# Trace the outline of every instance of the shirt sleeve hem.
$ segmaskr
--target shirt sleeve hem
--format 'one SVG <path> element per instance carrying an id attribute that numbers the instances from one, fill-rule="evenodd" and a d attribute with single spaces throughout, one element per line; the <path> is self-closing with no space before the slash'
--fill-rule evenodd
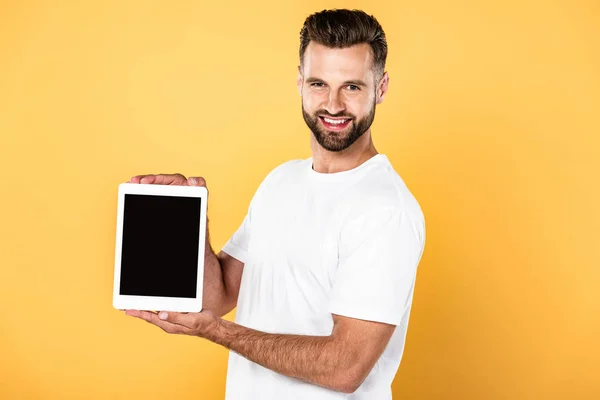
<path id="1" fill-rule="evenodd" d="M 222 251 L 224 252 L 243 263 L 246 263 L 248 258 L 248 252 L 230 242 L 228 242 L 223 246 Z"/>
<path id="2" fill-rule="evenodd" d="M 330 312 L 337 315 L 364 320 L 385 323 L 393 325 L 400 325 L 401 323 L 402 316 L 386 312 L 386 311 L 370 309 L 364 309 L 353 307 L 351 308 L 338 305 L 330 306 Z"/>

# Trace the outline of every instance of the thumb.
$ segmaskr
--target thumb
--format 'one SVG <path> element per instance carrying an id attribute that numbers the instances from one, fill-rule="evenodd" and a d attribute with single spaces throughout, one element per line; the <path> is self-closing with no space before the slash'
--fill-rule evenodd
<path id="1" fill-rule="evenodd" d="M 189 177 L 188 180 L 188 184 L 192 186 L 197 186 L 206 187 L 206 182 L 204 178 L 200 177 Z"/>

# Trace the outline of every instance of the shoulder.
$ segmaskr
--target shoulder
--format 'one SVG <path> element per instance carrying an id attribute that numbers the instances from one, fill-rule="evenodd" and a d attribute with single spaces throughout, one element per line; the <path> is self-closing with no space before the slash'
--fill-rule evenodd
<path id="1" fill-rule="evenodd" d="M 289 181 L 299 176 L 303 170 L 303 168 L 306 164 L 307 160 L 297 159 L 293 159 L 281 163 L 272 168 L 265 176 L 260 184 L 259 189 L 261 189 L 278 186 L 283 182 Z"/>
<path id="2" fill-rule="evenodd" d="M 413 193 L 386 157 L 382 155 L 369 169 L 360 181 L 348 188 L 344 196 L 350 200 L 340 214 L 342 230 L 354 231 L 359 230 L 365 235 L 369 235 L 370 228 L 375 230 L 384 225 L 392 223 L 397 223 L 409 227 L 423 244 L 425 240 L 425 216 L 418 201 Z"/>
<path id="3" fill-rule="evenodd" d="M 299 159 L 293 159 L 281 163 L 271 168 L 261 181 L 255 193 L 255 197 L 260 198 L 261 194 L 267 192 L 271 192 L 274 190 L 278 192 L 280 191 L 282 182 L 288 182 L 300 175 L 301 172 L 306 164 L 307 160 Z"/>
<path id="4" fill-rule="evenodd" d="M 351 195 L 353 199 L 353 208 L 360 211 L 361 214 L 367 214 L 376 213 L 381 210 L 404 213 L 410 218 L 415 219 L 425 219 L 420 204 L 413 193 L 402 178 L 389 161 L 383 154 L 379 158 L 357 184 L 350 187 L 348 195 Z"/>
<path id="5" fill-rule="evenodd" d="M 301 172 L 308 161 L 304 159 L 292 159 L 279 164 L 272 168 L 266 176 L 264 180 L 265 181 L 275 180 L 290 176 Z"/>

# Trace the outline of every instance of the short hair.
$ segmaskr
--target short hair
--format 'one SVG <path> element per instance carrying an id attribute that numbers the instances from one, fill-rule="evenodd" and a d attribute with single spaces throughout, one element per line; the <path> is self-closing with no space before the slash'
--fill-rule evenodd
<path id="1" fill-rule="evenodd" d="M 373 65 L 376 78 L 382 77 L 385 67 L 387 52 L 387 43 L 384 31 L 378 21 L 373 17 L 361 10 L 331 9 L 314 13 L 307 17 L 300 32 L 300 64 L 303 65 L 304 55 L 307 46 L 312 41 L 331 48 L 343 48 L 352 46 L 357 44 L 368 43 L 373 51 Z"/>

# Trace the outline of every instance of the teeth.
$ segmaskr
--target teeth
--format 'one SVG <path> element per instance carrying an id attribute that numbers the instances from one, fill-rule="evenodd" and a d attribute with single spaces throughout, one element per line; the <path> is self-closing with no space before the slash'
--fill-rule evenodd
<path id="1" fill-rule="evenodd" d="M 324 119 L 327 123 L 334 124 L 341 124 L 347 121 L 348 120 L 335 120 L 327 118 L 324 118 Z"/>

